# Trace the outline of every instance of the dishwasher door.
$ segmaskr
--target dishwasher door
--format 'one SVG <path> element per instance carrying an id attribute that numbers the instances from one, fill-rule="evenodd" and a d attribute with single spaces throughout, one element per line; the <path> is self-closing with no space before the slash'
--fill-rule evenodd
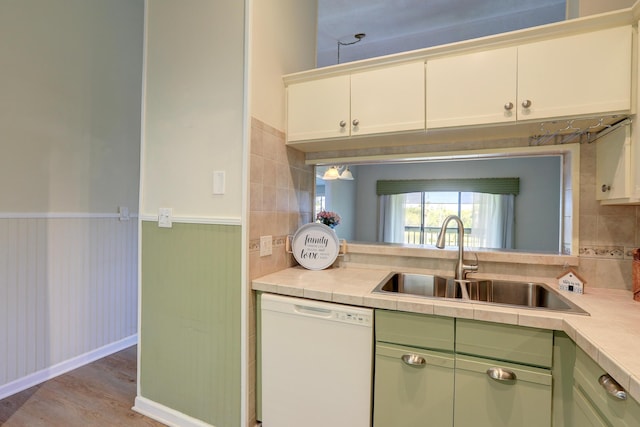
<path id="1" fill-rule="evenodd" d="M 373 324 L 373 310 L 268 294 L 263 294 L 261 302 L 261 331 L 262 427 L 369 427 L 371 423 Z"/>

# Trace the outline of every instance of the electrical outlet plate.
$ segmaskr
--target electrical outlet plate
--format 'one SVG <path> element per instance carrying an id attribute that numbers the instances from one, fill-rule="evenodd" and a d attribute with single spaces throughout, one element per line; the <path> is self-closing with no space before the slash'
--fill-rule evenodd
<path id="1" fill-rule="evenodd" d="M 272 253 L 272 236 L 268 235 L 270 236 L 261 236 L 260 239 L 260 255 L 261 257 L 271 255 Z"/>
<path id="2" fill-rule="evenodd" d="M 172 228 L 172 209 L 170 208 L 159 208 L 158 221 L 158 227 L 165 228 Z"/>
<path id="3" fill-rule="evenodd" d="M 119 220 L 122 221 L 128 221 L 130 218 L 129 210 L 128 207 L 124 206 L 119 206 L 118 210 L 119 212 Z"/>

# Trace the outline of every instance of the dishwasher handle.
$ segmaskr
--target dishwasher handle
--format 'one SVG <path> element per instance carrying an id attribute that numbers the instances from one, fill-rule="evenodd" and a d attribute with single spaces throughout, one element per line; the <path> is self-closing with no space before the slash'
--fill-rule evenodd
<path id="1" fill-rule="evenodd" d="M 331 319 L 332 315 L 332 310 L 319 307 L 295 304 L 294 308 L 294 312 L 297 314 L 315 317 Z"/>

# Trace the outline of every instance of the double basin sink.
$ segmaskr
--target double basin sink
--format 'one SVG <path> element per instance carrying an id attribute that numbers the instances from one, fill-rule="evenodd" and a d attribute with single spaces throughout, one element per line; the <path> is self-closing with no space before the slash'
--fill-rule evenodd
<path id="1" fill-rule="evenodd" d="M 373 291 L 377 293 L 398 294 L 422 297 L 451 299 L 476 303 L 563 312 L 588 315 L 588 313 L 578 307 L 559 293 L 543 283 L 482 279 L 458 280 L 434 275 L 395 272 L 386 277 Z"/>

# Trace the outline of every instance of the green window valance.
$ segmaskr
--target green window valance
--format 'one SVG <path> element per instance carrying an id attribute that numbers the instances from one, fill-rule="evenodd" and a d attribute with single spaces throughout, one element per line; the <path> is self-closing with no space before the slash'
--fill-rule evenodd
<path id="1" fill-rule="evenodd" d="M 477 178 L 443 179 L 405 180 L 381 180 L 377 181 L 377 195 L 385 195 L 400 194 L 418 192 L 433 192 L 440 191 L 463 192 L 471 192 L 497 194 L 508 194 L 519 195 L 519 178 L 515 178 Z"/>

